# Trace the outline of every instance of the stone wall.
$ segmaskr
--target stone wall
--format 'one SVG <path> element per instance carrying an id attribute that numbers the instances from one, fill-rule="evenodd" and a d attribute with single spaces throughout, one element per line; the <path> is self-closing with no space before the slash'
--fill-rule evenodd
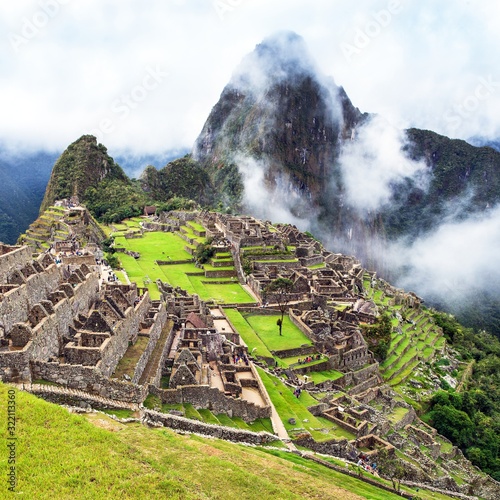
<path id="1" fill-rule="evenodd" d="M 141 377 L 153 351 L 157 343 L 167 319 L 167 311 L 164 304 L 160 303 L 159 311 L 154 316 L 152 325 L 149 331 L 149 341 L 136 366 L 132 380 L 133 383 L 138 383 Z"/>
<path id="2" fill-rule="evenodd" d="M 73 296 L 69 299 L 65 294 L 61 294 L 61 298 L 56 304 L 46 303 L 46 307 L 50 307 L 52 312 L 43 317 L 35 325 L 30 328 L 30 340 L 21 351 L 0 351 L 0 362 L 2 379 L 7 380 L 20 378 L 25 381 L 31 381 L 30 360 L 42 360 L 46 361 L 50 358 L 59 356 L 63 341 L 62 337 L 68 333 L 69 327 L 73 325 L 73 318 L 81 312 L 85 312 L 94 298 L 98 288 L 98 278 L 97 273 L 91 273 L 86 276 L 86 280 L 72 288 Z M 43 274 L 34 274 L 28 278 L 28 282 L 17 289 L 8 293 L 19 292 L 16 298 L 17 302 L 9 300 L 5 303 L 0 304 L 0 310 L 9 316 L 4 317 L 5 324 L 11 329 L 5 331 L 9 333 L 12 329 L 11 320 L 16 319 L 22 319 L 17 323 L 26 323 L 28 316 L 25 303 L 21 302 L 23 298 L 30 302 L 39 297 L 40 293 L 31 293 L 33 289 L 33 283 L 42 283 Z M 51 273 L 45 283 L 47 289 L 52 283 L 53 275 Z M 49 267 L 50 272 L 59 276 L 55 265 Z M 37 306 L 41 312 L 41 306 Z"/>
<path id="3" fill-rule="evenodd" d="M 301 347 L 288 349 L 284 350 L 274 351 L 274 354 L 278 357 L 282 358 L 286 358 L 298 356 L 307 356 L 316 353 L 316 349 L 315 346 L 307 345 L 309 346 L 303 346 Z"/>
<path id="4" fill-rule="evenodd" d="M 62 364 L 54 362 L 33 361 L 31 365 L 33 379 L 40 379 L 56 383 L 70 388 L 77 389 L 104 397 L 116 400 L 137 403 L 142 403 L 148 394 L 148 390 L 147 386 L 140 386 L 124 381 L 109 379 L 101 374 L 96 367 L 77 365 Z"/>
<path id="5" fill-rule="evenodd" d="M 292 323 L 300 329 L 312 342 L 316 342 L 316 336 L 312 330 L 301 320 L 300 316 L 296 315 L 292 309 L 289 309 L 288 314 L 289 312 L 289 317 Z"/>
<path id="6" fill-rule="evenodd" d="M 28 311 L 32 309 L 34 305 L 47 298 L 50 293 L 58 288 L 59 283 L 61 279 L 57 266 L 53 263 L 42 273 L 33 274 L 26 279 L 25 282 L 18 287 L 8 291 L 4 294 L 0 304 L 0 320 L 2 321 L 5 332 L 9 332 L 14 324 L 27 321 L 28 315 Z"/>
<path id="7" fill-rule="evenodd" d="M 276 436 L 264 431 L 256 433 L 247 430 L 231 428 L 197 421 L 188 419 L 180 416 L 160 413 L 152 410 L 145 410 L 143 419 L 144 423 L 151 423 L 155 424 L 160 423 L 164 426 L 179 431 L 206 435 L 230 441 L 248 443 L 258 445 L 269 443 L 276 440 Z"/>
<path id="8" fill-rule="evenodd" d="M 150 389 L 151 393 L 159 397 L 164 404 L 175 404 L 190 403 L 196 408 L 207 408 L 211 410 L 215 413 L 225 413 L 231 416 L 237 416 L 248 422 L 261 418 L 268 418 L 272 415 L 270 406 L 261 407 L 242 399 L 236 399 L 227 396 L 219 390 L 205 385 L 190 385 L 179 387 L 176 389 L 160 389 L 150 385 Z"/>
<path id="9" fill-rule="evenodd" d="M 354 384 L 359 384 L 369 379 L 374 376 L 380 376 L 379 366 L 378 362 L 374 362 L 374 363 L 362 369 L 356 371 L 350 372 L 352 375 L 352 380 Z M 358 391 L 361 392 L 363 391 Z"/>
<path id="10" fill-rule="evenodd" d="M 320 371 L 327 371 L 332 369 L 332 364 L 329 359 L 312 365 L 306 365 L 306 366 L 298 364 L 294 364 L 290 366 L 296 374 L 304 375 L 311 372 Z"/>
<path id="11" fill-rule="evenodd" d="M 237 270 L 234 269 L 230 270 L 206 270 L 205 273 L 205 277 L 210 278 L 219 278 L 232 277 L 236 277 L 237 275 L 236 271 Z"/>
<path id="12" fill-rule="evenodd" d="M 138 404 L 133 403 L 128 403 L 107 398 L 87 393 L 83 391 L 54 386 L 43 384 L 22 385 L 22 389 L 55 404 L 82 407 L 89 407 L 99 409 L 111 409 L 109 408 L 139 410 Z"/>
<path id="13" fill-rule="evenodd" d="M 7 275 L 14 269 L 19 269 L 32 259 L 32 249 L 28 246 L 17 247 L 13 246 L 2 245 L 2 249 L 3 253 L 0 256 L 0 283 L 5 283 Z"/>
<path id="14" fill-rule="evenodd" d="M 410 424 L 406 426 L 405 425 L 405 430 L 414 434 L 415 434 L 419 441 L 423 442 L 426 445 L 431 445 L 435 443 L 433 436 L 432 436 L 426 432 Z"/>
<path id="15" fill-rule="evenodd" d="M 342 420 L 328 413 L 325 413 L 321 415 L 321 416 L 334 423 L 345 430 L 346 430 L 356 436 L 358 436 L 358 429 L 356 426 Z"/>
<path id="16" fill-rule="evenodd" d="M 332 440 L 317 442 L 310 436 L 305 436 L 293 441 L 297 446 L 302 446 L 318 453 L 329 455 L 352 460 L 356 460 L 358 453 L 357 449 L 345 439 L 339 440 Z"/>
<path id="17" fill-rule="evenodd" d="M 154 376 L 150 377 L 150 384 L 159 388 L 161 381 L 161 377 L 162 377 L 166 359 L 170 352 L 173 341 L 175 337 L 175 332 L 174 323 L 172 322 L 165 345 L 158 364 L 156 372 Z"/>
<path id="18" fill-rule="evenodd" d="M 31 381 L 30 362 L 30 351 L 32 342 L 30 341 L 22 351 L 5 351 L 1 352 L 0 365 L 0 378 L 4 381 Z"/>
<path id="19" fill-rule="evenodd" d="M 103 345 L 101 361 L 98 366 L 102 374 L 109 377 L 114 371 L 118 363 L 125 353 L 128 348 L 130 338 L 139 330 L 140 324 L 145 317 L 151 305 L 151 302 L 148 291 L 142 297 L 141 301 L 134 308 L 130 307 L 125 312 L 125 318 L 115 327 L 113 341 Z"/>
<path id="20" fill-rule="evenodd" d="M 411 424 L 418 418 L 416 413 L 414 409 L 409 405 L 406 406 L 408 409 L 408 413 L 400 420 L 393 425 L 394 429 L 397 431 Z"/>
<path id="21" fill-rule="evenodd" d="M 96 260 L 94 255 L 84 255 L 80 256 L 75 255 L 71 256 L 62 256 L 62 265 L 80 265 L 85 264 L 88 266 L 96 266 Z"/>
<path id="22" fill-rule="evenodd" d="M 276 267 L 289 269 L 293 269 L 301 267 L 300 261 L 287 261 L 289 262 L 283 261 L 254 261 L 254 269 L 261 271 L 265 271 L 269 267 Z"/>
<path id="23" fill-rule="evenodd" d="M 354 395 L 360 393 L 361 393 L 373 387 L 377 386 L 380 382 L 380 381 L 379 377 L 375 376 L 374 376 L 349 389 L 348 392 L 350 395 Z"/>

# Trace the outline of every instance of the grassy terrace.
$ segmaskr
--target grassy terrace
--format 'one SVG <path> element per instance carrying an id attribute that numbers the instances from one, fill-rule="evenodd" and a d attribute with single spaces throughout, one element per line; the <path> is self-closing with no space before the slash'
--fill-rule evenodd
<path id="1" fill-rule="evenodd" d="M 188 254 L 184 248 L 186 244 L 184 240 L 174 233 L 166 232 L 145 232 L 142 238 L 136 238 L 128 239 L 122 236 L 115 237 L 115 247 L 125 248 L 127 250 L 139 252 L 142 259 L 153 262 L 156 260 L 169 260 L 169 258 L 174 261 L 183 260 L 191 260 L 192 256 Z"/>
<path id="2" fill-rule="evenodd" d="M 326 267 L 326 265 L 324 262 L 322 263 L 309 266 L 307 266 L 308 268 L 313 270 L 316 269 L 321 269 Z"/>
<path id="3" fill-rule="evenodd" d="M 126 271 L 131 281 L 147 287 L 153 299 L 158 299 L 160 295 L 155 282 L 158 279 L 180 287 L 192 294 L 198 294 L 202 300 L 213 300 L 223 303 L 251 303 L 255 301 L 239 283 L 236 278 L 205 278 L 203 270 L 195 267 L 194 263 L 159 265 L 155 261 L 184 261 L 192 260 L 192 256 L 185 250 L 186 242 L 181 237 L 174 233 L 156 232 L 147 232 L 140 238 L 128 239 L 122 236 L 115 237 L 115 246 L 139 253 L 141 258 L 137 259 L 123 253 L 118 254 L 122 265 Z M 216 270 L 234 270 L 234 266 L 230 267 L 216 268 L 207 264 L 207 269 Z"/>
<path id="4" fill-rule="evenodd" d="M 249 500 L 256 497 L 283 499 L 342 498 L 346 500 L 370 499 L 391 500 L 396 496 L 291 454 L 238 445 L 215 439 L 207 439 L 193 435 L 179 435 L 168 429 L 150 429 L 138 424 L 121 424 L 100 413 L 83 416 L 70 414 L 64 409 L 27 394 L 16 391 L 17 427 L 17 492 L 26 498 L 49 499 L 97 499 L 120 498 L 124 500 L 135 499 L 166 499 L 234 498 Z M 7 400 L 7 386 L 0 384 L 0 397 Z"/>
<path id="5" fill-rule="evenodd" d="M 279 335 L 278 327 L 276 323 L 281 316 L 279 315 L 264 316 L 254 315 L 249 315 L 245 318 L 252 328 L 270 351 L 289 349 L 306 345 L 312 345 L 311 340 L 303 334 L 301 330 L 292 323 L 286 314 L 283 319 L 282 336 Z"/>
<path id="6" fill-rule="evenodd" d="M 384 380 L 394 387 L 404 383 L 419 364 L 425 361 L 431 361 L 435 356 L 437 351 L 443 348 L 445 340 L 440 331 L 436 328 L 432 319 L 425 309 L 419 310 L 398 306 L 405 320 L 400 324 L 396 318 L 391 318 L 392 330 L 390 348 L 386 359 L 380 366 Z M 371 286 L 371 281 L 366 274 L 363 283 L 367 296 L 373 299 L 378 306 L 388 306 L 389 298 L 384 296 L 382 291 Z M 396 331 L 397 326 L 401 327 L 402 335 Z"/>
<path id="7" fill-rule="evenodd" d="M 189 225 L 184 225 L 186 226 L 181 226 L 181 232 L 183 233 L 189 238 L 194 241 L 198 243 L 205 243 L 207 239 L 203 236 L 199 236 L 195 234 L 193 229 L 194 228 Z"/>
<path id="8" fill-rule="evenodd" d="M 344 376 L 344 374 L 335 370 L 326 370 L 328 371 L 310 372 L 306 375 L 316 383 L 316 384 L 330 380 L 336 380 Z"/>
<path id="9" fill-rule="evenodd" d="M 354 439 L 355 436 L 344 430 L 336 427 L 333 423 L 322 417 L 316 417 L 309 412 L 307 407 L 318 403 L 308 393 L 304 391 L 299 398 L 295 398 L 292 391 L 277 378 L 265 372 L 264 370 L 257 368 L 266 389 L 287 431 L 291 431 L 304 429 L 311 433 L 314 439 L 318 441 L 322 441 L 341 438 Z M 297 422 L 293 425 L 288 420 L 292 418 Z"/>
<path id="10" fill-rule="evenodd" d="M 225 314 L 239 333 L 242 339 L 249 348 L 249 352 L 253 352 L 254 355 L 272 358 L 273 356 L 252 327 L 250 325 L 237 309 L 229 309 L 225 309 Z"/>
<path id="11" fill-rule="evenodd" d="M 214 414 L 208 409 L 197 409 L 191 404 L 184 403 L 186 404 L 163 404 L 161 408 L 162 412 L 167 413 L 171 410 L 175 410 L 182 411 L 187 418 L 201 421 L 212 424 L 220 425 L 247 430 L 250 430 L 254 432 L 266 431 L 272 434 L 273 432 L 272 424 L 270 418 L 258 419 L 251 423 L 246 423 L 241 417 L 231 417 L 225 414 Z"/>
<path id="12" fill-rule="evenodd" d="M 129 346 L 123 357 L 122 357 L 117 366 L 113 375 L 114 378 L 121 379 L 126 374 L 132 378 L 138 361 L 140 357 L 143 353 L 146 348 L 149 341 L 149 337 L 139 336 L 135 344 L 131 346 Z"/>
<path id="13" fill-rule="evenodd" d="M 197 231 L 201 232 L 205 231 L 205 227 L 202 225 L 194 221 L 188 221 L 187 224 L 189 226 Z"/>

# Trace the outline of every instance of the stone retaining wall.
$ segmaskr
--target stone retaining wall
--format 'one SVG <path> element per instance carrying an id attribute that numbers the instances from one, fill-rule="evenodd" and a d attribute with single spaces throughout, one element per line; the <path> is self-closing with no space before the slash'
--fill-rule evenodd
<path id="1" fill-rule="evenodd" d="M 251 431 L 210 424 L 188 419 L 180 416 L 160 413 L 152 410 L 145 410 L 143 420 L 146 423 L 150 422 L 155 424 L 159 423 L 166 427 L 179 431 L 206 435 L 225 440 L 235 442 L 240 442 L 258 445 L 269 443 L 276 440 L 276 436 L 264 431 L 256 433 Z"/>
<path id="2" fill-rule="evenodd" d="M 303 346 L 296 348 L 274 351 L 273 352 L 277 357 L 284 358 L 288 358 L 298 356 L 304 356 L 311 355 L 316 353 L 316 349 L 314 345 L 313 346 L 307 345 L 309 346 Z"/>
<path id="3" fill-rule="evenodd" d="M 185 259 L 183 260 L 169 260 L 165 261 L 161 260 L 156 260 L 156 264 L 161 266 L 162 265 L 172 265 L 183 264 L 192 263 L 193 261 L 193 259 Z"/>
<path id="4" fill-rule="evenodd" d="M 288 313 L 290 319 L 292 323 L 296 326 L 313 342 L 314 342 L 318 339 L 317 338 L 313 331 L 303 322 L 299 316 L 294 313 L 292 309 L 289 309 Z"/>
<path id="5" fill-rule="evenodd" d="M 168 335 L 167 340 L 163 349 L 158 365 L 157 370 L 153 377 L 150 377 L 150 384 L 159 388 L 161 382 L 161 378 L 163 374 L 163 368 L 165 364 L 165 361 L 169 354 L 175 337 L 175 331 L 174 324 L 173 322 Z"/>
<path id="6" fill-rule="evenodd" d="M 237 270 L 234 269 L 230 270 L 206 270 L 205 273 L 205 277 L 210 278 L 217 278 L 232 277 L 236 277 L 237 275 L 236 271 Z"/>
<path id="7" fill-rule="evenodd" d="M 33 379 L 40 379 L 59 384 L 70 388 L 77 389 L 104 397 L 116 400 L 137 403 L 142 403 L 148 394 L 147 386 L 143 387 L 129 382 L 109 379 L 101 374 L 96 367 L 77 365 L 62 364 L 54 362 L 33 361 L 31 365 Z"/>
<path id="8" fill-rule="evenodd" d="M 265 271 L 268 267 L 272 267 L 276 266 L 280 268 L 292 269 L 302 267 L 299 261 L 288 262 L 280 261 L 254 261 L 254 269 L 261 271 Z"/>
<path id="9" fill-rule="evenodd" d="M 310 449 L 314 452 L 338 457 L 346 459 L 355 460 L 358 454 L 358 450 L 345 439 L 339 440 L 333 440 L 317 442 L 310 436 L 305 436 L 295 440 L 294 441 L 295 444 Z"/>
<path id="10" fill-rule="evenodd" d="M 133 403 L 128 403 L 114 400 L 96 395 L 89 394 L 82 391 L 40 384 L 22 386 L 24 390 L 55 404 L 81 407 L 83 406 L 98 409 L 107 409 L 111 408 L 118 409 L 123 409 L 138 410 L 138 406 Z"/>
<path id="11" fill-rule="evenodd" d="M 150 385 L 150 389 L 151 393 L 159 397 L 163 404 L 178 404 L 189 403 L 198 409 L 208 408 L 215 413 L 225 413 L 231 416 L 237 416 L 248 422 L 261 418 L 268 418 L 272 415 L 270 406 L 261 407 L 242 399 L 235 399 L 226 395 L 218 389 L 210 387 L 206 385 L 190 385 L 178 387 L 177 389 L 160 389 Z"/>

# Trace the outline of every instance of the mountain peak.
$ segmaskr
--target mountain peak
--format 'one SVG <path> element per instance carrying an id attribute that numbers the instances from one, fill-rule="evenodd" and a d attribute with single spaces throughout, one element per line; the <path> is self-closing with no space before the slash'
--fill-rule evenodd
<path id="1" fill-rule="evenodd" d="M 54 165 L 40 210 L 42 212 L 57 199 L 68 198 L 75 195 L 82 199 L 89 187 L 96 186 L 105 179 L 119 179 L 125 181 L 126 177 L 123 171 L 108 154 L 104 145 L 98 144 L 96 138 L 91 135 L 84 135 L 68 146 Z"/>
<path id="2" fill-rule="evenodd" d="M 274 84 L 295 78 L 319 74 L 302 36 L 290 31 L 280 31 L 266 38 L 250 53 L 244 58 L 233 74 L 230 85 L 243 91 L 262 91 Z"/>

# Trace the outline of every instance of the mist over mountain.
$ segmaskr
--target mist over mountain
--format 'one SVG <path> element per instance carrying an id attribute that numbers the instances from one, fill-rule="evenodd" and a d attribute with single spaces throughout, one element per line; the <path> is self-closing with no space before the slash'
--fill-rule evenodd
<path id="1" fill-rule="evenodd" d="M 43 198 L 47 182 L 50 176 L 51 170 L 57 155 L 53 153 L 43 151 L 35 152 L 13 152 L 4 147 L 0 147 L 0 241 L 10 244 L 14 244 L 19 236 L 38 215 L 41 202 Z"/>
<path id="2" fill-rule="evenodd" d="M 414 129 L 398 130 L 380 116 L 361 112 L 351 102 L 346 92 L 316 68 L 301 37 L 293 33 L 285 32 L 269 37 L 243 59 L 212 110 L 193 148 L 193 155 L 208 172 L 225 205 L 256 216 L 293 223 L 303 230 L 309 230 L 328 242 L 330 249 L 355 255 L 383 276 L 458 314 L 481 317 L 480 324 L 500 332 L 500 305 L 495 302 L 500 289 L 500 273 L 493 258 L 500 245 L 500 153 L 489 147 L 477 147 L 460 140 L 453 140 L 430 131 Z M 488 311 L 486 320 L 481 311 Z"/>
<path id="3" fill-rule="evenodd" d="M 399 130 L 379 115 L 361 112 L 351 101 L 344 89 L 318 70 L 301 36 L 283 31 L 264 40 L 237 67 L 210 114 L 190 154 L 172 161 L 177 154 L 137 158 L 122 152 L 119 161 L 126 166 L 126 173 L 94 137 L 84 136 L 68 147 L 54 165 L 42 208 L 59 198 L 77 194 L 99 220 L 112 221 L 140 212 L 145 204 L 166 202 L 173 197 L 189 198 L 201 204 L 294 224 L 319 236 L 332 250 L 354 255 L 366 265 L 399 286 L 416 291 L 427 301 L 458 314 L 462 322 L 500 332 L 500 272 L 494 262 L 500 243 L 500 153 L 494 149 L 497 144 L 474 138 L 474 145 L 426 130 Z M 1 208 L 3 240 L 11 243 L 36 216 L 32 206 L 39 206 L 53 156 L 43 154 L 17 162 L 36 167 L 23 169 L 18 179 L 10 174 L 16 162 L 0 162 L 4 204 Z"/>

